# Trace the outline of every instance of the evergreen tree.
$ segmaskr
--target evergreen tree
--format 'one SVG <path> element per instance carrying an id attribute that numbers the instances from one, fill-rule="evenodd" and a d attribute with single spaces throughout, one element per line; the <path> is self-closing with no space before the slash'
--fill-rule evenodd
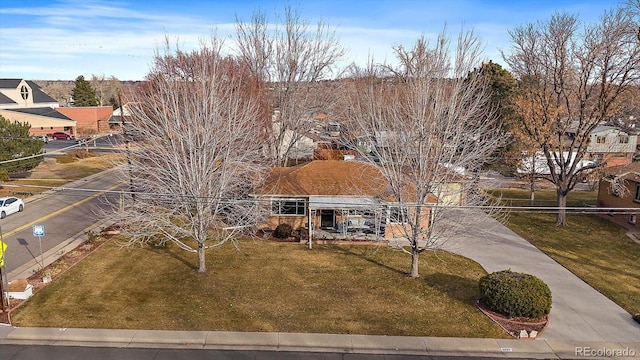
<path id="1" fill-rule="evenodd" d="M 518 87 L 517 81 L 511 73 L 500 65 L 489 60 L 489 63 L 484 63 L 469 74 L 469 78 L 479 77 L 482 78 L 486 86 L 485 90 L 489 90 L 491 111 L 496 113 L 497 117 L 501 123 L 502 131 L 505 134 L 509 134 L 514 115 L 514 96 Z M 502 171 L 509 172 L 513 170 L 514 164 L 511 158 L 512 154 L 515 150 L 514 146 L 513 139 L 509 139 L 503 146 L 498 147 L 485 164 L 485 167 L 492 168 Z"/>
<path id="2" fill-rule="evenodd" d="M 0 117 L 0 170 L 4 170 L 9 173 L 32 170 L 43 160 L 44 153 L 42 149 L 44 141 L 32 139 L 29 134 L 30 124 L 26 123 L 12 122 L 1 116 Z M 26 158 L 34 155 L 42 155 L 31 158 L 15 161 L 10 160 Z"/>
<path id="3" fill-rule="evenodd" d="M 89 81 L 85 80 L 84 76 L 81 75 L 76 78 L 75 82 L 75 86 L 72 91 L 73 105 L 79 107 L 96 106 L 98 105 L 98 101 L 95 90 L 91 85 Z"/>

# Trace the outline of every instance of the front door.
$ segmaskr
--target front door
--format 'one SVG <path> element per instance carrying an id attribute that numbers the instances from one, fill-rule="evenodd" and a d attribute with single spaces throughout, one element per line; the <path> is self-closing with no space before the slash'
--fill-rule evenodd
<path id="1" fill-rule="evenodd" d="M 320 210 L 320 225 L 321 229 L 333 229 L 335 226 L 335 214 L 334 210 Z"/>

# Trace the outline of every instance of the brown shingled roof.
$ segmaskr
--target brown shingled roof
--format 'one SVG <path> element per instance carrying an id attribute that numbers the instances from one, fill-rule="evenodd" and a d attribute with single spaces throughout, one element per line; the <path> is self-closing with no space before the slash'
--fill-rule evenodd
<path id="1" fill-rule="evenodd" d="M 390 201 L 394 201 L 380 171 L 374 166 L 363 162 L 355 161 L 329 160 L 317 160 L 300 166 L 273 169 L 264 185 L 257 192 L 262 195 L 282 195 L 301 196 L 314 195 L 337 196 L 369 196 Z M 430 195 L 428 201 L 437 202 L 436 196 Z"/>
<path id="2" fill-rule="evenodd" d="M 628 173 L 640 173 L 640 162 L 632 162 L 632 163 L 624 165 L 614 166 L 606 168 L 604 170 L 605 175 L 610 176 L 614 176 L 623 174 Z"/>
<path id="3" fill-rule="evenodd" d="M 326 160 L 317 160 L 300 166 L 285 168 L 277 168 L 272 171 L 265 184 L 258 193 L 264 194 L 281 195 L 363 195 L 375 196 L 382 194 L 384 188 L 380 173 L 375 167 L 365 163 L 356 161 Z"/>

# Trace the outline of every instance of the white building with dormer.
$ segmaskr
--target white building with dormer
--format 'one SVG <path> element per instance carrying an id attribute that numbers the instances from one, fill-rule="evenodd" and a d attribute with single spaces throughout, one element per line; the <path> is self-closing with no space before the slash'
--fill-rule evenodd
<path id="1" fill-rule="evenodd" d="M 30 124 L 31 128 L 30 135 L 43 135 L 58 131 L 64 131 L 75 135 L 76 121 L 69 118 L 56 110 L 59 106 L 59 102 L 47 94 L 36 84 L 32 81 L 21 79 L 0 79 L 0 116 L 1 116 L 11 121 Z"/>

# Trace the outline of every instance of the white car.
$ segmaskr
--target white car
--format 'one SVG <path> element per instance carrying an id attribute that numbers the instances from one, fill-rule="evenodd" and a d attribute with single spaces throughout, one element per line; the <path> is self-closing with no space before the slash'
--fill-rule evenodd
<path id="1" fill-rule="evenodd" d="M 24 209 L 24 203 L 21 199 L 14 197 L 2 197 L 0 200 L 0 219 L 4 219 L 8 215 L 18 212 L 22 212 Z"/>

